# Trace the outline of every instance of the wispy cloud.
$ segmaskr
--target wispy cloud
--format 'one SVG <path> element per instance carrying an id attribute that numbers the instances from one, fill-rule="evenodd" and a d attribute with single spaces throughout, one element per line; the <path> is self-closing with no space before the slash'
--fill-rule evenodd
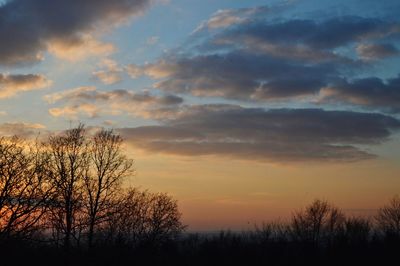
<path id="1" fill-rule="evenodd" d="M 104 84 L 108 85 L 115 84 L 123 80 L 122 75 L 124 71 L 123 67 L 118 66 L 118 63 L 110 59 L 103 59 L 100 65 L 103 69 L 102 70 L 94 71 L 92 74 L 95 78 L 99 80 Z"/>
<path id="2" fill-rule="evenodd" d="M 85 115 L 89 117 L 96 117 L 103 114 L 114 115 L 120 115 L 121 113 L 149 118 L 161 118 L 169 109 L 181 104 L 183 100 L 181 97 L 169 94 L 163 95 L 154 95 L 147 91 L 137 92 L 126 90 L 99 91 L 96 87 L 90 86 L 88 87 L 80 87 L 65 91 L 46 95 L 44 98 L 48 103 L 62 105 L 61 107 L 54 107 L 49 109 L 49 113 L 54 116 L 60 116 L 72 118 L 76 118 L 80 115 Z"/>

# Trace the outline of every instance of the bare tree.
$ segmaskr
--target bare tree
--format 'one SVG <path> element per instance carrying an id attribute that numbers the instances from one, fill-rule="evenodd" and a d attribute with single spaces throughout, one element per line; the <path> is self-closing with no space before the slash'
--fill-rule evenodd
<path id="1" fill-rule="evenodd" d="M 120 237 L 130 242 L 148 241 L 153 243 L 172 238 L 178 235 L 184 228 L 180 221 L 181 214 L 178 210 L 177 202 L 171 197 L 163 193 L 151 193 L 134 189 L 130 189 L 124 192 L 121 187 L 124 177 L 132 173 L 133 161 L 127 158 L 123 153 L 121 137 L 110 130 L 102 130 L 93 135 L 86 135 L 84 126 L 80 125 L 76 128 L 52 136 L 40 146 L 36 145 L 28 149 L 16 138 L 9 141 L 0 139 L 0 233 L 31 230 L 39 222 L 44 215 L 53 235 L 54 242 L 61 243 L 68 250 L 72 244 L 72 240 L 79 244 L 82 236 L 87 235 L 88 246 L 92 246 L 95 234 L 106 233 L 113 239 Z"/>
<path id="2" fill-rule="evenodd" d="M 51 220 L 57 238 L 62 238 L 64 246 L 67 250 L 70 247 L 73 236 L 78 240 L 81 230 L 82 225 L 80 215 L 82 210 L 83 188 L 84 177 L 87 172 L 89 153 L 88 144 L 86 140 L 84 127 L 81 125 L 76 128 L 67 131 L 60 135 L 50 137 L 47 146 L 50 153 L 50 167 L 52 171 L 51 180 L 55 190 L 53 201 Z"/>
<path id="3" fill-rule="evenodd" d="M 95 227 L 105 221 L 110 215 L 111 205 L 120 191 L 120 187 L 124 177 L 132 173 L 132 169 L 133 161 L 129 159 L 123 154 L 121 146 L 123 139 L 118 135 L 114 134 L 112 130 L 102 130 L 95 135 L 90 143 L 90 157 L 88 163 L 88 172 L 84 175 L 85 193 L 85 205 L 88 218 L 88 244 L 92 247 Z"/>
<path id="4" fill-rule="evenodd" d="M 104 229 L 107 239 L 129 244 L 133 244 L 144 241 L 153 243 L 157 243 L 174 238 L 180 234 L 185 229 L 180 220 L 181 214 L 178 210 L 177 202 L 165 193 L 151 193 L 147 191 L 141 191 L 131 188 L 125 194 L 115 206 L 116 209 L 112 218 Z"/>
<path id="5" fill-rule="evenodd" d="M 378 210 L 378 213 L 376 217 L 375 217 L 378 224 L 381 230 L 387 235 L 398 237 L 400 237 L 400 197 L 398 196 L 394 196 L 387 205 L 384 206 Z"/>
<path id="6" fill-rule="evenodd" d="M 185 228 L 181 223 L 180 218 L 181 218 L 181 214 L 178 209 L 177 201 L 172 198 L 172 197 L 165 193 L 157 193 L 150 195 L 149 204 L 148 228 L 147 231 L 148 239 L 153 242 L 155 242 L 169 239 L 174 238 Z"/>
<path id="7" fill-rule="evenodd" d="M 10 139 L 0 138 L 0 236 L 5 237 L 12 236 L 27 237 L 38 230 L 38 226 L 41 219 L 47 210 L 48 202 L 50 198 L 52 190 L 48 180 L 48 173 L 47 164 L 49 159 L 46 153 L 41 149 L 37 143 L 34 144 L 25 142 L 20 139 L 14 137 Z"/>
<path id="8" fill-rule="evenodd" d="M 104 229 L 106 235 L 106 239 L 121 242 L 132 244 L 138 242 L 146 230 L 146 219 L 148 211 L 148 191 L 140 191 L 137 189 L 132 188 L 127 190 L 124 194 L 122 194 L 118 200 L 114 202 L 113 215 L 107 222 L 107 224 Z"/>
<path id="9" fill-rule="evenodd" d="M 336 207 L 326 201 L 316 200 L 303 210 L 297 212 L 292 216 L 291 228 L 292 236 L 297 240 L 309 242 L 317 244 L 321 242 L 321 240 L 330 240 L 342 229 L 345 218 L 342 212 Z"/>

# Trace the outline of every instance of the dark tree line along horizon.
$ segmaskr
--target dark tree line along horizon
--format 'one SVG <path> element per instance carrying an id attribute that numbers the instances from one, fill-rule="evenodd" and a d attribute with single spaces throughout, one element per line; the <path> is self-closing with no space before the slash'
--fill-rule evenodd
<path id="1" fill-rule="evenodd" d="M 128 242 L 143 240 L 169 239 L 177 236 L 183 229 L 176 200 L 164 193 L 153 193 L 132 188 L 123 188 L 124 179 L 134 173 L 133 161 L 124 154 L 122 147 L 123 139 L 111 130 L 101 130 L 90 136 L 82 125 L 57 135 L 50 136 L 45 142 L 29 142 L 17 137 L 7 138 L 0 138 L 0 240 L 12 238 L 28 240 L 37 239 L 44 239 L 56 245 L 69 249 L 71 245 L 78 246 L 82 244 L 93 246 L 95 242 L 122 240 Z"/>
<path id="2" fill-rule="evenodd" d="M 166 193 L 153 193 L 135 188 L 123 188 L 123 181 L 134 173 L 133 160 L 126 156 L 123 149 L 123 139 L 111 130 L 102 129 L 92 135 L 87 133 L 84 126 L 80 126 L 49 137 L 44 141 L 27 141 L 17 137 L 0 137 L 0 241 L 15 239 L 26 241 L 39 241 L 67 249 L 84 246 L 91 247 L 101 245 L 105 246 L 115 244 L 131 246 L 144 242 L 159 243 L 178 240 L 185 228 L 181 221 L 181 214 L 178 209 L 177 201 Z M 281 240 L 319 245 L 328 245 L 338 241 L 367 242 L 375 238 L 400 240 L 400 196 L 395 196 L 388 204 L 379 209 L 376 216 L 372 219 L 360 217 L 346 217 L 340 209 L 327 201 L 316 200 L 305 208 L 294 213 L 289 223 L 271 223 L 255 228 L 256 239 L 263 238 L 275 241 Z"/>

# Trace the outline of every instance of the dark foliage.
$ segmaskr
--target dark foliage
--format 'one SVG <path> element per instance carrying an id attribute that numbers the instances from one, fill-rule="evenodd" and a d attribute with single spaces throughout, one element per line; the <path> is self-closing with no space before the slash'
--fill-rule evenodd
<path id="1" fill-rule="evenodd" d="M 393 238 L 393 232 L 385 233 L 385 227 L 380 224 L 366 218 L 344 216 L 339 209 L 327 202 L 317 200 L 304 209 L 295 213 L 291 222 L 287 224 L 281 223 L 273 223 L 257 226 L 254 230 L 243 232 L 222 231 L 218 233 L 203 234 L 195 233 L 178 234 L 176 230 L 180 232 L 183 228 L 176 228 L 154 237 L 153 230 L 145 229 L 151 222 L 143 222 L 148 218 L 153 217 L 137 213 L 139 206 L 131 207 L 135 202 L 145 209 L 154 209 L 154 198 L 161 195 L 135 190 L 129 190 L 124 197 L 130 200 L 123 205 L 130 213 L 114 217 L 115 232 L 105 226 L 106 233 L 97 235 L 97 245 L 90 248 L 82 246 L 75 246 L 67 251 L 51 243 L 43 242 L 39 239 L 29 241 L 22 239 L 11 239 L 1 242 L 0 248 L 4 262 L 10 260 L 10 265 L 151 265 L 386 265 L 397 260 L 400 247 L 400 242 L 397 238 Z M 315 223 L 319 226 L 309 226 L 308 222 L 302 223 L 303 227 L 297 226 L 300 218 L 304 221 L 322 221 Z M 332 229 L 332 212 L 340 214 L 340 219 L 335 220 L 335 230 Z M 307 232 L 307 237 L 298 238 L 299 230 Z M 309 217 L 325 218 L 315 220 Z M 394 205 L 388 205 L 381 209 L 388 208 Z M 315 231 L 320 235 L 317 239 Z"/>

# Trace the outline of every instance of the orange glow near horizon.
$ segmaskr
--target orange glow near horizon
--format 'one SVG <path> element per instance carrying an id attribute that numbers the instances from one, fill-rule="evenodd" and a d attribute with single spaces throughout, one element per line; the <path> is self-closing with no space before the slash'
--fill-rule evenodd
<path id="1" fill-rule="evenodd" d="M 387 202 L 391 196 L 397 195 L 400 184 L 398 177 L 400 167 L 387 161 L 375 160 L 357 163 L 341 164 L 327 164 L 309 163 L 290 165 L 280 165 L 234 160 L 212 157 L 201 157 L 189 158 L 166 155 L 147 155 L 138 153 L 135 158 L 136 176 L 128 180 L 127 184 L 140 187 L 154 191 L 167 192 L 177 199 L 182 213 L 184 223 L 188 225 L 190 231 L 227 229 L 238 230 L 253 228 L 255 224 L 277 220 L 287 220 L 293 212 L 317 198 L 329 200 L 350 215 L 373 215 L 375 210 Z"/>

